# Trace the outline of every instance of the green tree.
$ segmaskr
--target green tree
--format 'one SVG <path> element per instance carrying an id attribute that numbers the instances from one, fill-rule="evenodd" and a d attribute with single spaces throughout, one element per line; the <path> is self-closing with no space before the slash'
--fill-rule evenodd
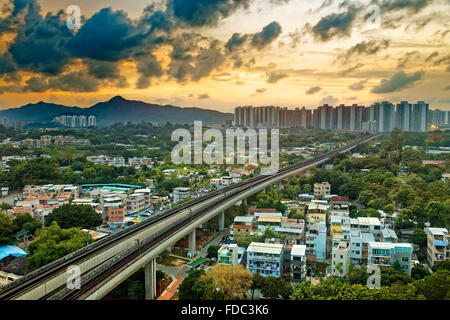
<path id="1" fill-rule="evenodd" d="M 412 239 L 411 239 L 413 243 L 421 247 L 425 246 L 427 243 L 427 235 L 424 230 L 418 228 L 414 230 L 412 235 Z"/>
<path id="2" fill-rule="evenodd" d="M 186 277 L 182 282 L 179 287 L 179 300 L 203 300 L 205 296 L 206 288 L 204 282 L 200 281 L 201 276 L 205 275 L 205 270 L 195 270 Z"/>
<path id="3" fill-rule="evenodd" d="M 207 257 L 211 259 L 212 258 L 217 258 L 218 254 L 218 250 L 219 250 L 221 246 L 219 245 L 216 246 L 212 245 L 208 247 L 207 252 Z"/>
<path id="4" fill-rule="evenodd" d="M 10 243 L 13 230 L 13 223 L 9 216 L 7 216 L 4 212 L 0 212 L 0 245 L 6 245 Z"/>
<path id="5" fill-rule="evenodd" d="M 365 206 L 368 206 L 369 201 L 370 201 L 376 198 L 376 196 L 373 192 L 364 190 L 360 193 L 358 198 L 358 202 Z"/>
<path id="6" fill-rule="evenodd" d="M 289 297 L 292 292 L 292 287 L 289 281 L 285 279 L 271 276 L 266 276 L 268 277 L 264 277 L 261 286 L 261 291 L 262 295 L 266 298 L 275 299 L 283 298 L 285 299 L 289 298 Z"/>
<path id="7" fill-rule="evenodd" d="M 424 295 L 427 299 L 432 300 L 442 300 L 446 299 L 446 300 L 450 299 L 449 288 L 450 290 L 450 271 L 446 270 L 438 270 L 437 272 L 430 276 L 425 279 L 425 281 L 417 282 L 416 286 L 419 292 Z"/>
<path id="8" fill-rule="evenodd" d="M 14 232 L 17 232 L 21 230 L 27 230 L 32 234 L 33 234 L 39 229 L 42 227 L 42 224 L 38 221 L 32 217 L 30 213 L 21 213 L 16 216 L 16 217 L 13 222 Z"/>
<path id="9" fill-rule="evenodd" d="M 60 228 L 66 229 L 76 227 L 87 229 L 94 228 L 102 224 L 103 220 L 101 214 L 97 213 L 90 205 L 74 205 L 66 204 L 53 210 L 53 212 L 48 215 L 46 219 L 46 224 L 47 226 L 51 225 L 54 220 L 62 227 Z"/>
<path id="10" fill-rule="evenodd" d="M 448 259 L 446 260 L 440 261 L 434 264 L 431 271 L 436 272 L 440 270 L 445 270 L 450 271 L 450 260 Z"/>
<path id="11" fill-rule="evenodd" d="M 425 214 L 427 219 L 430 223 L 432 227 L 440 227 L 444 228 L 450 225 L 450 207 L 442 202 L 440 201 L 430 201 L 425 208 Z"/>
<path id="12" fill-rule="evenodd" d="M 28 258 L 28 265 L 30 269 L 37 269 L 71 253 L 85 246 L 87 239 L 87 234 L 77 228 L 65 229 L 60 228 L 60 227 L 55 220 L 51 225 L 38 231 L 38 240 L 37 240 L 30 244 L 29 248 L 30 254 Z M 92 243 L 92 238 L 89 237 L 88 241 Z"/>
<path id="13" fill-rule="evenodd" d="M 253 301 L 254 294 L 256 290 L 261 290 L 264 282 L 264 277 L 259 274 L 260 273 L 255 273 L 254 275 L 253 273 L 251 288 L 250 286 L 251 294 L 252 294 L 251 298 Z"/>
<path id="14" fill-rule="evenodd" d="M 428 276 L 431 275 L 430 271 L 421 264 L 415 263 L 411 271 L 411 277 L 416 280 L 420 280 L 423 279 Z"/>

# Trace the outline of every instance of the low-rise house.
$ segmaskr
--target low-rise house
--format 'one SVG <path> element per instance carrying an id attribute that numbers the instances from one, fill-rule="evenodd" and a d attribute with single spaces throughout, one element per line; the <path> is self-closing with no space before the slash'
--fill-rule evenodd
<path id="1" fill-rule="evenodd" d="M 311 225 L 307 231 L 305 235 L 306 249 L 306 254 L 312 258 L 312 260 L 325 260 L 327 257 L 327 230 L 325 222 L 318 222 L 318 223 Z"/>
<path id="2" fill-rule="evenodd" d="M 398 242 L 398 238 L 394 230 L 388 228 L 384 228 L 380 231 L 382 231 L 382 235 L 381 240 L 383 242 L 397 243 Z"/>
<path id="3" fill-rule="evenodd" d="M 222 246 L 218 251 L 218 258 L 217 263 L 222 264 L 233 265 L 234 266 L 239 264 L 238 257 L 238 248 L 237 244 L 230 244 L 228 245 L 222 245 Z"/>
<path id="4" fill-rule="evenodd" d="M 243 237 L 251 235 L 254 225 L 254 217 L 252 216 L 238 216 L 234 218 L 233 229 L 233 236 L 235 240 Z"/>
<path id="5" fill-rule="evenodd" d="M 398 243 L 376 242 L 370 242 L 368 245 L 368 266 L 375 265 L 381 265 L 393 267 L 395 263 L 399 263 L 402 269 L 410 275 L 411 275 L 411 271 L 412 259 L 413 248 L 412 244 L 406 243 Z"/>
<path id="6" fill-rule="evenodd" d="M 252 242 L 247 249 L 247 263 L 246 267 L 253 273 L 257 273 L 263 276 L 269 276 L 280 277 L 281 273 L 283 244 L 264 243 Z"/>
<path id="7" fill-rule="evenodd" d="M 290 251 L 290 264 L 289 268 L 290 272 L 290 281 L 295 282 L 301 281 L 305 277 L 306 273 L 306 245 L 293 245 Z"/>
<path id="8" fill-rule="evenodd" d="M 260 225 L 277 226 L 281 226 L 282 213 L 276 212 L 257 212 L 254 214 L 257 224 Z"/>
<path id="9" fill-rule="evenodd" d="M 427 233 L 427 260 L 429 267 L 433 267 L 435 263 L 445 260 L 450 259 L 450 254 L 449 237 L 448 230 L 444 228 L 433 228 L 427 227 L 423 230 Z"/>
<path id="10" fill-rule="evenodd" d="M 350 259 L 350 243 L 346 241 L 341 241 L 332 248 L 332 261 L 331 272 L 332 276 L 339 277 L 347 276 L 349 267 Z"/>
<path id="11" fill-rule="evenodd" d="M 331 186 L 329 182 L 325 182 L 321 183 L 318 183 L 314 184 L 314 195 L 317 197 L 331 194 Z"/>
<path id="12" fill-rule="evenodd" d="M 190 190 L 190 188 L 184 187 L 173 188 L 173 203 L 175 204 L 191 197 Z"/>

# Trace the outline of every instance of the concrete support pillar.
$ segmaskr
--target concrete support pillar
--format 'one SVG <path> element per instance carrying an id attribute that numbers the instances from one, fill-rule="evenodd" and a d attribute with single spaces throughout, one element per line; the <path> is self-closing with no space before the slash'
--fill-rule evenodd
<path id="1" fill-rule="evenodd" d="M 153 259 L 145 265 L 145 299 L 148 300 L 154 300 L 156 296 L 156 261 L 157 260 Z"/>
<path id="2" fill-rule="evenodd" d="M 281 182 L 278 182 L 277 187 L 277 193 L 280 193 L 282 185 Z"/>
<path id="3" fill-rule="evenodd" d="M 193 256 L 195 255 L 196 251 L 196 232 L 195 230 L 191 232 L 188 237 L 189 251 L 192 255 Z"/>
<path id="4" fill-rule="evenodd" d="M 221 212 L 219 215 L 219 232 L 222 232 L 223 231 L 225 226 L 224 227 L 225 212 Z"/>
<path id="5" fill-rule="evenodd" d="M 247 205 L 247 199 L 243 199 L 242 202 L 242 204 Z"/>

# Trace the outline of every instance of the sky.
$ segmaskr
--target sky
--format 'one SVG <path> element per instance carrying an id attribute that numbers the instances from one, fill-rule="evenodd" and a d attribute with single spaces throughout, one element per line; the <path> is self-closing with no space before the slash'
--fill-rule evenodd
<path id="1" fill-rule="evenodd" d="M 127 99 L 186 107 L 197 107 L 229 112 L 239 105 L 295 107 L 314 108 L 323 104 L 369 105 L 376 101 L 387 100 L 396 103 L 403 100 L 414 102 L 421 100 L 428 102 L 432 109 L 450 110 L 450 0 L 195 0 L 131 0 L 0 0 L 0 110 L 43 101 L 85 108 L 118 95 Z M 79 7 L 81 15 L 79 29 L 68 28 L 67 19 L 74 24 L 73 12 L 65 12 L 71 4 Z"/>

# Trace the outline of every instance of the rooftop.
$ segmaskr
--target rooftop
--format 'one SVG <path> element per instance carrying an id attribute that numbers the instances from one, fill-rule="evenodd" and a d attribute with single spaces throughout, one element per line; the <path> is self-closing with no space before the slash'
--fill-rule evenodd
<path id="1" fill-rule="evenodd" d="M 247 250 L 249 252 L 267 253 L 272 254 L 281 254 L 282 248 L 283 248 L 283 244 L 276 244 L 266 243 L 252 242 L 249 246 Z"/>
<path id="2" fill-rule="evenodd" d="M 305 256 L 306 249 L 306 245 L 293 245 L 291 252 L 291 255 L 294 256 Z"/>

